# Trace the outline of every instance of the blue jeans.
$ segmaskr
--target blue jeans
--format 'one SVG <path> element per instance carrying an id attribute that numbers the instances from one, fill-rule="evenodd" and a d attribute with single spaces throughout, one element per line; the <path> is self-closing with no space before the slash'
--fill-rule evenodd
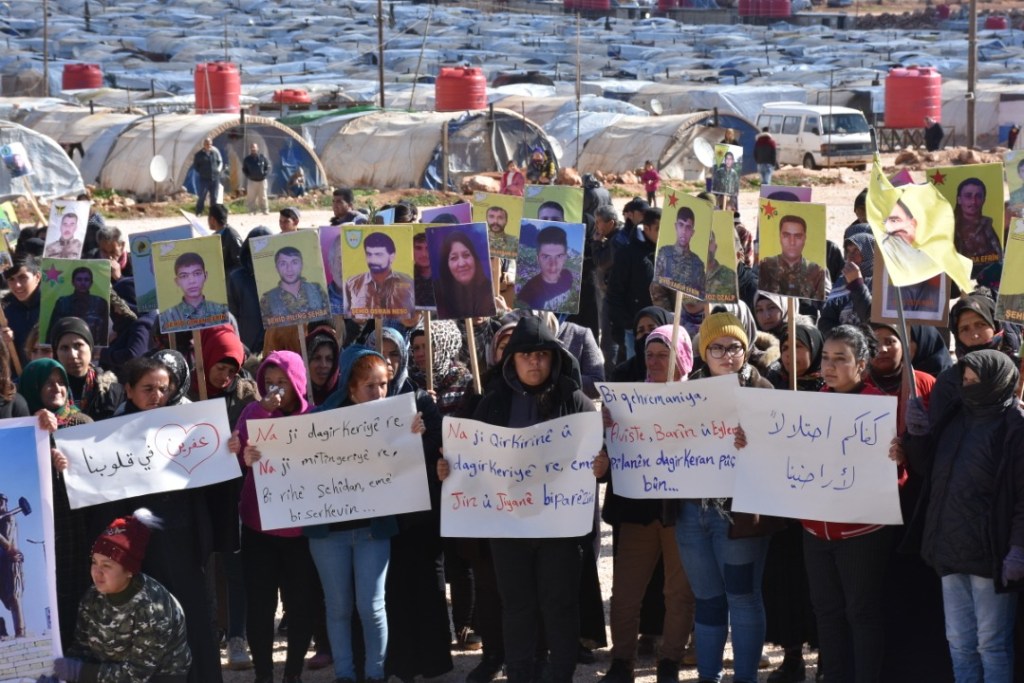
<path id="1" fill-rule="evenodd" d="M 760 176 L 762 185 L 770 185 L 774 168 L 772 164 L 766 163 L 760 163 L 756 165 Z"/>
<path id="2" fill-rule="evenodd" d="M 336 678 L 357 679 L 353 656 L 351 619 L 354 606 L 358 611 L 365 641 L 365 678 L 384 678 L 384 665 L 388 635 L 385 605 L 385 582 L 390 554 L 390 539 L 374 539 L 367 527 L 352 530 L 335 531 L 323 538 L 310 538 L 309 547 L 319 574 L 325 597 L 328 635 L 332 650 Z"/>
<path id="3" fill-rule="evenodd" d="M 765 634 L 765 614 L 761 592 L 762 578 L 770 537 L 728 539 L 729 523 L 712 506 L 702 510 L 701 501 L 683 500 L 675 530 L 681 558 L 696 599 L 695 632 L 698 675 L 701 680 L 721 681 L 723 653 L 731 622 L 734 657 L 734 682 L 739 683 L 756 683 Z"/>
<path id="4" fill-rule="evenodd" d="M 1013 640 L 1017 593 L 995 593 L 993 579 L 965 574 L 953 574 L 941 577 L 946 630 L 956 683 L 1009 683 L 1013 678 Z"/>
<path id="5" fill-rule="evenodd" d="M 220 191 L 220 183 L 219 179 L 206 180 L 196 177 L 197 198 L 196 215 L 201 216 L 203 212 L 207 195 L 209 196 L 209 204 L 212 206 L 217 204 Z"/>

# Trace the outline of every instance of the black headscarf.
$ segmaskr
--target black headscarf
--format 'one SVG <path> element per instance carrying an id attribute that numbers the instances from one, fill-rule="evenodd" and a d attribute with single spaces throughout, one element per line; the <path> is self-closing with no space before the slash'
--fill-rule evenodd
<path id="1" fill-rule="evenodd" d="M 191 382 L 189 366 L 185 358 L 180 352 L 170 349 L 163 349 L 147 354 L 152 358 L 166 367 L 171 378 L 175 383 L 174 391 L 168 399 L 166 406 L 174 406 L 181 403 L 190 387 Z"/>
<path id="2" fill-rule="evenodd" d="M 960 391 L 965 411 L 972 417 L 991 417 L 1003 413 L 1016 402 L 1015 391 L 1019 376 L 1019 372 L 1012 360 L 1003 353 L 993 350 L 980 350 L 966 355 L 958 363 L 962 375 L 965 368 L 970 368 L 981 379 L 978 383 L 960 386 Z"/>
<path id="3" fill-rule="evenodd" d="M 916 369 L 936 377 L 944 370 L 952 366 L 953 362 L 949 350 L 948 345 L 936 327 L 921 325 L 915 325 L 910 328 L 911 339 L 916 345 L 916 350 L 912 358 L 912 366 Z"/>
<path id="4" fill-rule="evenodd" d="M 811 360 L 810 365 L 804 375 L 812 375 L 820 372 L 823 347 L 823 337 L 820 331 L 815 327 L 798 323 L 795 327 L 795 333 L 798 343 L 803 345 L 809 350 Z M 788 339 L 788 326 L 782 337 L 780 345 L 785 343 Z"/>
<path id="5" fill-rule="evenodd" d="M 985 349 L 997 349 L 1006 351 L 1018 356 L 1020 349 L 1020 338 L 1011 327 L 1004 327 L 995 317 L 995 301 L 990 297 L 984 294 L 976 292 L 961 298 L 952 308 L 949 315 L 949 327 L 953 331 L 956 342 L 956 358 L 961 359 L 970 353 Z M 984 319 L 995 331 L 995 336 L 987 344 L 975 346 L 964 345 L 957 334 L 959 319 L 963 313 L 970 311 Z"/>

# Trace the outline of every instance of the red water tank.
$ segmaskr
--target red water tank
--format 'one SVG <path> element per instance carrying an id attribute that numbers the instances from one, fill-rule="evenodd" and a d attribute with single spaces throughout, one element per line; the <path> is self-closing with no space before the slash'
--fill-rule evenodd
<path id="1" fill-rule="evenodd" d="M 474 67 L 443 67 L 435 82 L 435 110 L 441 112 L 471 110 L 478 110 L 487 108 L 486 80 L 480 68 Z M 580 2 L 579 9 L 585 9 Z"/>
<path id="2" fill-rule="evenodd" d="M 680 0 L 658 0 L 658 10 L 662 12 L 673 10 L 681 6 Z"/>
<path id="3" fill-rule="evenodd" d="M 1002 15 L 988 15 L 985 20 L 984 27 L 987 30 L 1003 30 L 1008 28 L 1008 20 L 1006 16 Z"/>
<path id="4" fill-rule="evenodd" d="M 891 68 L 885 84 L 885 109 L 884 120 L 886 128 L 923 128 L 925 117 L 931 117 L 937 121 L 941 121 L 941 76 L 935 68 L 927 67 Z"/>
<path id="5" fill-rule="evenodd" d="M 303 89 L 283 89 L 275 91 L 272 98 L 273 102 L 285 104 L 310 104 L 312 101 L 311 97 L 307 91 Z"/>
<path id="6" fill-rule="evenodd" d="M 568 12 L 573 12 L 578 9 L 578 4 L 577 0 L 564 0 L 564 10 Z"/>
<path id="7" fill-rule="evenodd" d="M 94 89 L 102 87 L 103 83 L 102 72 L 98 64 L 82 64 L 67 64 L 63 66 L 62 83 L 62 90 Z"/>
<path id="8" fill-rule="evenodd" d="M 738 11 L 739 16 L 762 17 L 789 17 L 792 13 L 792 9 L 791 0 L 739 0 Z"/>
<path id="9" fill-rule="evenodd" d="M 943 4 L 936 6 L 936 14 L 937 18 L 941 20 L 945 20 L 949 18 L 951 13 L 951 6 L 947 4 Z"/>
<path id="10" fill-rule="evenodd" d="M 578 0 L 578 7 L 580 11 L 599 12 L 609 11 L 611 8 L 611 0 Z"/>
<path id="11" fill-rule="evenodd" d="M 196 106 L 196 113 L 238 113 L 240 109 L 240 91 L 241 87 L 240 74 L 236 65 L 228 62 L 214 62 L 196 65 L 194 79 Z"/>

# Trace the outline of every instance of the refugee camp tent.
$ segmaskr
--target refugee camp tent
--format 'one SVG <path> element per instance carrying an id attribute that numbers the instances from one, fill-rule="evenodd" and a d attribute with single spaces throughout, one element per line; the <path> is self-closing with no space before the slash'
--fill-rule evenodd
<path id="1" fill-rule="evenodd" d="M 61 147 L 49 137 L 17 124 L 6 121 L 0 121 L 0 147 L 12 143 L 21 143 L 26 149 L 28 160 L 33 170 L 31 175 L 14 178 L 6 167 L 0 168 L 0 201 L 27 195 L 29 188 L 37 199 L 44 200 L 77 195 L 85 191 L 85 186 L 78 170 Z"/>
<path id="2" fill-rule="evenodd" d="M 324 168 L 316 154 L 297 133 L 271 119 L 251 116 L 242 117 L 232 114 L 163 114 L 141 118 L 124 130 L 110 149 L 98 179 L 102 187 L 143 196 L 171 194 L 184 187 L 191 192 L 195 192 L 195 177 L 191 167 L 194 154 L 201 148 L 204 138 L 211 137 L 222 156 L 225 166 L 225 191 L 236 191 L 245 187 L 240 165 L 252 143 L 257 143 L 273 165 L 268 187 L 270 194 L 284 194 L 291 174 L 300 166 L 303 170 L 309 187 L 323 186 L 326 176 Z M 154 151 L 166 161 L 168 176 L 163 182 L 154 183 L 148 171 Z"/>
<path id="3" fill-rule="evenodd" d="M 693 151 L 694 140 L 702 138 L 713 144 L 722 139 L 725 129 L 706 125 L 713 113 L 704 111 L 691 114 L 654 117 L 621 117 L 587 140 L 581 151 L 577 169 L 582 173 L 621 173 L 641 168 L 647 160 L 653 161 L 663 180 L 691 180 L 699 178 L 705 169 L 697 160 Z"/>
<path id="4" fill-rule="evenodd" d="M 353 187 L 370 187 L 380 189 L 419 187 L 438 189 L 443 185 L 444 168 L 447 163 L 450 188 L 456 188 L 462 174 L 501 171 L 511 157 L 524 164 L 532 147 L 540 146 L 557 156 L 558 151 L 541 128 L 531 121 L 514 112 L 496 108 L 492 111 L 437 113 L 378 112 L 348 119 L 318 150 L 332 184 Z M 336 126 L 328 118 L 310 125 Z M 313 132 L 312 139 L 323 139 Z M 447 136 L 441 133 L 447 127 Z"/>

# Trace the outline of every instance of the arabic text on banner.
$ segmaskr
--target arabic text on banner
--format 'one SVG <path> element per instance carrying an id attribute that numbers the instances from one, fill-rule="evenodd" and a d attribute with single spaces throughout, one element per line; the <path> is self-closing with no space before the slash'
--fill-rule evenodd
<path id="1" fill-rule="evenodd" d="M 253 469 L 262 527 L 267 530 L 342 522 L 430 509 L 427 477 L 421 436 L 410 431 L 416 411 L 413 394 L 403 394 L 395 397 L 318 413 L 254 421 L 249 424 L 250 444 L 259 447 L 261 457 Z"/>
<path id="2" fill-rule="evenodd" d="M 509 429 L 467 419 L 444 418 L 444 451 L 452 472 L 442 485 L 441 533 L 447 537 L 506 538 L 549 538 L 582 536 L 592 529 L 597 490 L 591 463 L 601 447 L 601 418 L 598 412 L 587 412 L 559 418 L 521 429 Z"/>
<path id="3" fill-rule="evenodd" d="M 689 382 L 657 383 L 599 383 L 597 387 L 604 405 L 611 412 L 612 424 L 606 435 L 606 443 L 615 493 L 628 498 L 699 498 L 732 496 L 735 473 L 735 431 L 738 421 L 734 398 L 737 381 L 735 374 Z"/>
<path id="4" fill-rule="evenodd" d="M 896 466 L 888 457 L 889 446 L 896 433 L 897 399 L 888 396 L 782 391 L 746 388 L 736 390 L 736 401 L 748 444 L 738 455 L 733 510 L 812 520 L 873 524 L 901 524 L 902 520 L 899 503 Z"/>
<path id="5" fill-rule="evenodd" d="M 54 435 L 57 446 L 70 461 L 65 477 L 70 505 L 74 509 L 147 494 L 202 487 L 232 479 L 241 475 L 237 457 L 226 448 L 230 433 L 224 400 L 217 399 L 208 401 L 155 409 L 61 430 Z"/>

